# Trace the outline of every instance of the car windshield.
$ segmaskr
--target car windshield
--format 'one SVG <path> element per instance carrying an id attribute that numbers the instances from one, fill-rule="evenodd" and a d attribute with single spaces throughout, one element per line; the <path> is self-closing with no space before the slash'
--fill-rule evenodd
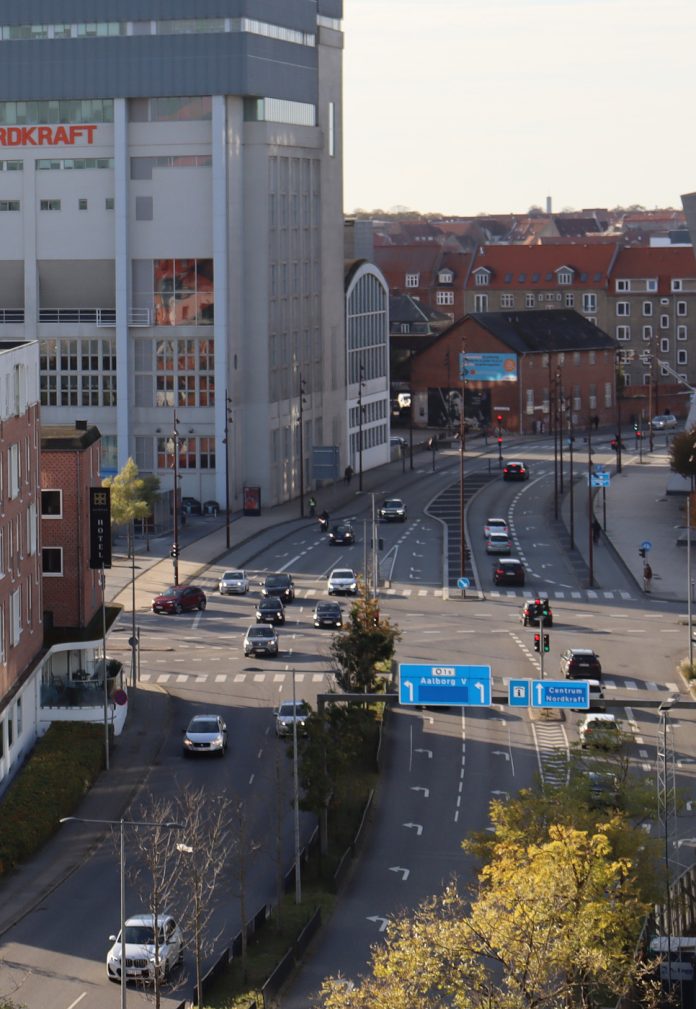
<path id="1" fill-rule="evenodd" d="M 295 714 L 299 717 L 306 716 L 308 713 L 308 708 L 306 702 L 296 702 L 294 706 L 292 702 L 287 703 L 283 703 L 279 710 L 279 716 L 284 717 L 291 717 Z"/>
<path id="2" fill-rule="evenodd" d="M 176 597 L 181 591 L 179 587 L 170 587 L 163 592 L 161 596 L 168 597 Z"/>
<path id="3" fill-rule="evenodd" d="M 262 599 L 259 603 L 259 609 L 275 610 L 279 610 L 282 608 L 282 604 L 280 600 L 276 599 Z"/>
<path id="4" fill-rule="evenodd" d="M 154 930 L 152 926 L 139 924 L 140 925 L 126 925 L 125 930 L 125 940 L 127 944 L 150 946 L 154 946 L 155 942 Z M 159 940 L 160 944 L 164 944 L 164 937 L 161 931 Z"/>
<path id="5" fill-rule="evenodd" d="M 286 586 L 289 580 L 289 576 L 283 575 L 275 575 L 266 577 L 266 586 L 269 588 L 277 588 Z"/>
<path id="6" fill-rule="evenodd" d="M 243 572 L 237 571 L 229 571 L 224 573 L 223 580 L 242 580 L 244 576 Z"/>
<path id="7" fill-rule="evenodd" d="M 385 501 L 383 507 L 387 508 L 390 507 L 394 508 L 398 508 L 402 507 L 402 502 L 398 499 L 390 499 Z"/>
<path id="8" fill-rule="evenodd" d="M 502 541 L 507 542 L 508 538 L 506 534 L 502 533 L 497 533 L 493 532 L 490 536 L 491 542 L 500 542 Z"/>
<path id="9" fill-rule="evenodd" d="M 336 579 L 352 579 L 355 577 L 354 572 L 350 569 L 338 569 L 333 572 L 332 577 Z"/>
<path id="10" fill-rule="evenodd" d="M 219 729 L 217 722 L 213 719 L 196 719 L 191 722 L 188 729 L 188 733 L 203 733 L 201 734 L 217 733 Z"/>
<path id="11" fill-rule="evenodd" d="M 248 633 L 249 637 L 266 638 L 272 638 L 274 633 L 272 628 L 264 627 L 255 627 L 250 629 Z"/>

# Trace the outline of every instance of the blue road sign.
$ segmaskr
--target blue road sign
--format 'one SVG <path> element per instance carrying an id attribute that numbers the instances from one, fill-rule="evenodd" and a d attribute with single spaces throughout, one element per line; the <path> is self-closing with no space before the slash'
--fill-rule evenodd
<path id="1" fill-rule="evenodd" d="M 508 682 L 508 702 L 510 706 L 515 706 L 528 707 L 530 704 L 530 680 L 521 680 L 515 679 Z"/>
<path id="2" fill-rule="evenodd" d="M 460 589 L 465 589 L 469 588 L 471 583 L 469 579 L 465 577 L 460 577 L 457 582 L 457 587 Z"/>
<path id="3" fill-rule="evenodd" d="M 404 705 L 453 705 L 486 706 L 491 705 L 491 667 L 479 665 L 451 665 L 399 664 L 399 702 Z"/>
<path id="4" fill-rule="evenodd" d="M 592 487 L 601 487 L 605 488 L 610 486 L 610 474 L 606 472 L 600 472 L 594 473 L 590 476 L 590 482 Z"/>
<path id="5" fill-rule="evenodd" d="M 531 688 L 531 708 L 589 708 L 589 683 L 585 681 L 570 682 L 566 680 L 539 680 L 533 682 Z"/>
<path id="6" fill-rule="evenodd" d="M 641 543 L 641 549 L 642 549 L 648 552 L 652 549 L 652 542 L 646 540 Z"/>

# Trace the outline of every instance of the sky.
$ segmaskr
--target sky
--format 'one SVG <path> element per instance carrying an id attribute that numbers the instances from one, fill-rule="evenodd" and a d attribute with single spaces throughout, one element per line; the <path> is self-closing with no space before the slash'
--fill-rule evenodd
<path id="1" fill-rule="evenodd" d="M 554 210 L 623 206 L 681 207 L 680 194 L 696 190 L 696 130 L 693 125 L 696 82 L 693 65 L 696 42 L 696 0 L 344 0 L 344 211 L 403 208 L 454 215 L 525 212 L 533 205 L 544 207 L 550 195 Z"/>

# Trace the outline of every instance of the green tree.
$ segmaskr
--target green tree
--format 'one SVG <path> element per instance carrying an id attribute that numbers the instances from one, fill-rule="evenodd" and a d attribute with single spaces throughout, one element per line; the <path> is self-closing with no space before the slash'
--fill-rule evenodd
<path id="1" fill-rule="evenodd" d="M 677 434 L 673 437 L 669 449 L 670 468 L 675 472 L 684 477 L 693 479 L 696 475 L 696 426 L 689 430 Z"/>
<path id="2" fill-rule="evenodd" d="M 334 636 L 330 649 L 338 684 L 345 692 L 374 692 L 379 674 L 378 666 L 386 667 L 393 657 L 397 641 L 402 637 L 399 628 L 380 613 L 379 600 L 368 596 L 361 587 L 361 593 L 352 605 L 347 623 Z"/>
<path id="3" fill-rule="evenodd" d="M 129 542 L 129 557 L 133 548 L 134 520 L 147 518 L 152 512 L 154 499 L 159 487 L 159 480 L 155 477 L 141 478 L 135 460 L 129 458 L 123 468 L 115 477 L 105 479 L 102 485 L 111 488 L 111 521 L 112 527 L 128 526 Z"/>

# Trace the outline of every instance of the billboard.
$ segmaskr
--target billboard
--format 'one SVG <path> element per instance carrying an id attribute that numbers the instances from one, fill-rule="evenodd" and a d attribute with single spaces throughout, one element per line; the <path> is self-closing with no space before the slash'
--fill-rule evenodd
<path id="1" fill-rule="evenodd" d="M 460 352 L 459 357 L 459 381 L 495 382 L 517 382 L 517 359 L 515 354 L 482 353 Z"/>

